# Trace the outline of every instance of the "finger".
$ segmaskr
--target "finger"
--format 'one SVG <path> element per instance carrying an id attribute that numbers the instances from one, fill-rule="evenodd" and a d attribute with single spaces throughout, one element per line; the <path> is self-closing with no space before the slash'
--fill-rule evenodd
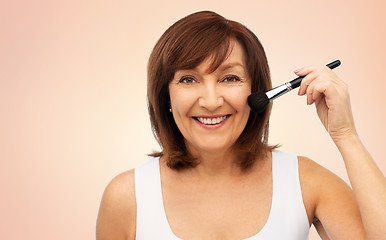
<path id="1" fill-rule="evenodd" d="M 307 104 L 309 105 L 313 104 L 316 97 L 318 97 L 318 95 L 320 95 L 316 89 L 315 91 L 315 87 L 319 84 L 320 84 L 320 81 L 317 76 L 309 83 L 309 84 L 306 90 L 307 100 Z"/>
<path id="2" fill-rule="evenodd" d="M 312 81 L 314 81 L 317 76 L 317 73 L 315 72 L 310 72 L 309 74 L 304 77 L 301 83 L 299 90 L 298 95 L 302 96 L 307 93 L 306 92 L 308 88 Z"/>
<path id="3" fill-rule="evenodd" d="M 294 70 L 294 73 L 299 76 L 304 76 L 317 69 L 318 68 L 320 67 L 316 66 L 306 66 L 301 68 L 300 68 L 296 70 Z"/>
<path id="4" fill-rule="evenodd" d="M 332 82 L 330 81 L 320 81 L 320 83 L 314 86 L 314 92 L 317 92 L 322 95 L 325 99 L 327 105 L 329 108 L 332 102 L 334 102 L 338 101 L 333 99 L 339 98 L 339 91 L 337 88 L 338 86 Z M 314 99 L 317 99 L 315 98 L 319 96 L 314 96 Z"/>
<path id="5" fill-rule="evenodd" d="M 311 98 L 312 103 L 318 104 L 321 100 L 326 101 L 324 100 L 325 96 L 325 83 L 321 83 L 319 81 L 317 85 L 316 83 L 314 87 L 313 85 L 313 89 Z M 315 81 L 314 81 L 315 83 L 317 82 Z"/>
<path id="6" fill-rule="evenodd" d="M 322 99 L 324 98 L 324 93 L 316 90 L 316 88 L 314 88 L 315 90 L 313 91 L 312 96 L 313 102 L 317 103 L 318 102 Z"/>

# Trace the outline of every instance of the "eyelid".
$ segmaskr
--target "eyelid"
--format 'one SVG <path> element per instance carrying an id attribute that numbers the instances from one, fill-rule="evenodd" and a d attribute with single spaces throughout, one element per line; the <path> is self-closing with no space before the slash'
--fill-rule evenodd
<path id="1" fill-rule="evenodd" d="M 190 75 L 185 75 L 181 77 L 180 77 L 178 81 L 178 83 L 186 83 L 188 84 L 192 82 L 187 83 L 189 82 L 184 82 L 184 80 L 190 79 L 194 81 L 195 82 L 197 82 L 196 78 L 194 76 Z"/>
<path id="2" fill-rule="evenodd" d="M 225 76 L 222 81 L 228 82 L 227 81 L 227 79 L 232 78 L 236 80 L 237 81 L 230 81 L 232 82 L 241 81 L 241 77 L 238 76 L 233 74 L 232 74 Z"/>

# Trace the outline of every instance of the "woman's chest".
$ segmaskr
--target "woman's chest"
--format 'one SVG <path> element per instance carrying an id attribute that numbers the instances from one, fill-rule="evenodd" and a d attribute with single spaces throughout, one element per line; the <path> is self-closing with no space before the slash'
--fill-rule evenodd
<path id="1" fill-rule="evenodd" d="M 173 184 L 172 186 L 167 184 L 163 188 L 163 198 L 165 213 L 170 227 L 173 233 L 178 237 L 182 239 L 244 239 L 256 235 L 264 226 L 269 216 L 272 202 L 272 182 L 270 178 L 265 179 L 260 179 L 258 184 L 251 182 L 220 184 L 210 184 L 203 186 L 196 186 L 193 184 Z"/>

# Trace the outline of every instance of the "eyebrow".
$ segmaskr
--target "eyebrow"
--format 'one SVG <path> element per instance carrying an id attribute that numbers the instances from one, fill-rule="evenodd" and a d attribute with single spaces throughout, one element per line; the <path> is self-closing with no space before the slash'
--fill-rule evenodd
<path id="1" fill-rule="evenodd" d="M 219 69 L 223 71 L 229 69 L 229 68 L 238 67 L 243 67 L 241 68 L 245 69 L 244 65 L 238 62 L 232 62 L 234 63 L 229 63 L 222 65 L 219 66 Z"/>
<path id="2" fill-rule="evenodd" d="M 246 70 L 244 65 L 242 63 L 238 62 L 230 62 L 232 63 L 221 64 L 218 68 L 217 70 L 224 71 L 231 68 L 238 67 L 242 68 L 245 71 Z M 177 70 L 175 74 L 175 76 L 177 72 L 182 71 L 191 71 L 196 72 L 197 70 L 197 68 L 193 68 L 195 69 L 185 69 Z"/>

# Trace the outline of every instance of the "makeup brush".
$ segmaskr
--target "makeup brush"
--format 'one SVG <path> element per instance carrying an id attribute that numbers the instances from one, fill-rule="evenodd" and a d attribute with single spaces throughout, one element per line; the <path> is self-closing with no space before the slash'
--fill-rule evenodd
<path id="1" fill-rule="evenodd" d="M 254 93 L 248 96 L 247 100 L 248 104 L 252 110 L 258 113 L 260 113 L 264 111 L 269 102 L 296 88 L 300 86 L 302 79 L 306 76 L 301 76 L 291 81 L 274 88 L 266 92 L 260 92 Z M 331 69 L 335 68 L 341 64 L 340 60 L 337 60 L 325 65 Z"/>

